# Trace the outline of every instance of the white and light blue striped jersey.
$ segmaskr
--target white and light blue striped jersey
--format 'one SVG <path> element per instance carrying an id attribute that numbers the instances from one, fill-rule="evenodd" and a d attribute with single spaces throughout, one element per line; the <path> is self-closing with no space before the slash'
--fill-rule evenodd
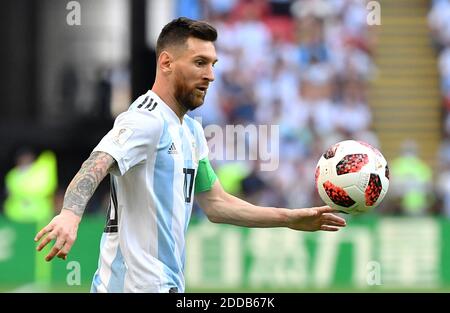
<path id="1" fill-rule="evenodd" d="M 175 113 L 151 90 L 134 101 L 128 110 L 117 117 L 112 130 L 108 132 L 93 151 L 101 151 L 109 154 L 117 161 L 117 167 L 111 171 L 111 199 L 107 224 L 101 240 L 98 268 L 94 276 L 91 292 L 168 292 L 173 288 L 184 293 L 185 236 L 192 209 L 194 184 L 199 160 L 207 157 L 208 149 L 202 126 L 197 122 L 185 114 L 182 124 Z"/>

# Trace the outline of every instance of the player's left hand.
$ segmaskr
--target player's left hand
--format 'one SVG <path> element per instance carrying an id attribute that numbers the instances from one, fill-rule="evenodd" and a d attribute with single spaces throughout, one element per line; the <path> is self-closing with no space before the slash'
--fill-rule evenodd
<path id="1" fill-rule="evenodd" d="M 295 230 L 310 231 L 315 231 L 319 230 L 326 231 L 338 231 L 342 227 L 346 227 L 346 220 L 332 213 L 337 213 L 337 211 L 328 206 L 321 206 L 323 207 L 318 207 L 299 209 L 295 209 L 290 211 L 288 217 L 288 227 Z"/>
<path id="2" fill-rule="evenodd" d="M 68 254 L 77 237 L 77 231 L 81 218 L 72 211 L 66 209 L 62 209 L 59 215 L 55 216 L 49 224 L 38 232 L 34 240 L 37 242 L 45 235 L 44 239 L 40 243 L 36 249 L 40 251 L 50 242 L 54 239 L 55 243 L 49 253 L 45 258 L 46 261 L 51 261 L 56 256 L 59 258 L 66 260 Z"/>

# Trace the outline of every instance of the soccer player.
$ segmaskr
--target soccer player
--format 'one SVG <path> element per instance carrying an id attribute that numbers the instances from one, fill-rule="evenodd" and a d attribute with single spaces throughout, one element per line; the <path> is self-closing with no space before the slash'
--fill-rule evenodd
<path id="1" fill-rule="evenodd" d="M 108 220 L 101 239 L 99 262 L 92 284 L 91 292 L 184 292 L 185 236 L 192 208 L 194 194 L 210 221 L 217 223 L 226 223 L 249 227 L 288 227 L 295 230 L 312 231 L 336 231 L 345 225 L 345 220 L 334 214 L 329 206 L 298 209 L 273 208 L 256 206 L 226 193 L 221 186 L 208 160 L 208 149 L 203 130 L 200 124 L 185 114 L 202 105 L 209 85 L 214 80 L 213 67 L 217 60 L 214 43 L 217 37 L 217 31 L 209 24 L 184 18 L 178 18 L 167 24 L 163 29 L 157 41 L 157 68 L 156 79 L 152 89 L 132 103 L 129 110 L 118 116 L 111 131 L 107 133 L 84 163 L 67 188 L 61 213 L 36 235 L 35 242 L 47 234 L 37 248 L 40 252 L 50 241 L 56 240 L 45 260 L 50 261 L 55 257 L 66 258 L 76 238 L 78 226 L 88 201 L 103 178 L 109 173 L 111 181 L 111 200 L 108 212 Z"/>

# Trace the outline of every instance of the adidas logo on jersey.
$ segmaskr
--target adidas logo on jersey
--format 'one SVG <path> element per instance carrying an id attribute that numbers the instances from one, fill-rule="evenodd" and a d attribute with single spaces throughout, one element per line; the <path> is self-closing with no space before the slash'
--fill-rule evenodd
<path id="1" fill-rule="evenodd" d="M 178 154 L 178 152 L 176 148 L 174 143 L 172 142 L 168 150 L 168 154 Z"/>

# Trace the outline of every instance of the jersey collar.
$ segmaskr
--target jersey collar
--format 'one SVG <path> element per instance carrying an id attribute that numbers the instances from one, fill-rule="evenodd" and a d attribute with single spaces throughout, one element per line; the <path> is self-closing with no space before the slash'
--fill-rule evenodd
<path id="1" fill-rule="evenodd" d="M 181 122 L 179 118 L 173 110 L 159 97 L 156 93 L 149 89 L 148 94 L 149 95 L 155 99 L 158 103 L 161 103 L 161 108 L 165 113 L 165 114 L 170 120 L 179 125 L 181 125 Z M 184 121 L 184 117 L 183 115 L 183 119 Z"/>

